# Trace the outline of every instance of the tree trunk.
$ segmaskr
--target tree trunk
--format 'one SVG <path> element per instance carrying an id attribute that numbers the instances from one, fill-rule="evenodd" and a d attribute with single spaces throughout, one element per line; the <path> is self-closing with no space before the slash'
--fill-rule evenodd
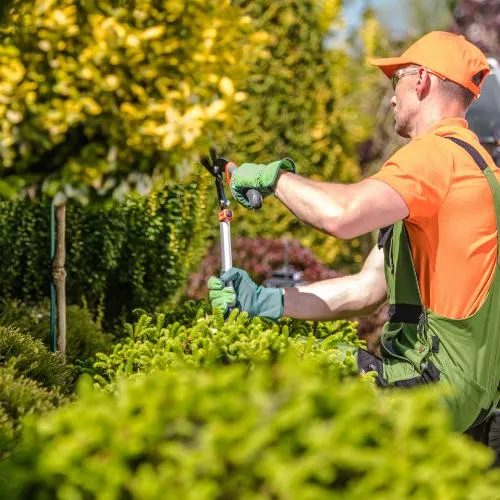
<path id="1" fill-rule="evenodd" d="M 65 226 L 66 204 L 63 204 L 56 207 L 57 229 L 57 237 L 56 250 L 53 262 L 53 279 L 56 287 L 57 309 L 57 346 L 60 353 L 65 357 L 66 347 L 66 296 L 65 283 L 66 279 L 65 260 Z"/>

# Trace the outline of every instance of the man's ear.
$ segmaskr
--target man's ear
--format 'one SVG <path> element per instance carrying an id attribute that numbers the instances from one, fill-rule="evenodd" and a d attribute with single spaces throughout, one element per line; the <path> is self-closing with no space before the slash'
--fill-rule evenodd
<path id="1" fill-rule="evenodd" d="M 420 66 L 417 76 L 417 80 L 415 86 L 416 94 L 420 101 L 426 98 L 430 91 L 431 85 L 431 78 L 426 68 Z"/>

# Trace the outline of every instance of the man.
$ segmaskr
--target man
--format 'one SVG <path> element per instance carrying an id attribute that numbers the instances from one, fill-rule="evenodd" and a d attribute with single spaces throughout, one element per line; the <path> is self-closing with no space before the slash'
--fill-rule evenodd
<path id="1" fill-rule="evenodd" d="M 249 209 L 244 192 L 255 187 L 265 196 L 273 193 L 301 220 L 338 238 L 349 239 L 376 229 L 381 229 L 378 245 L 372 250 L 359 274 L 287 289 L 271 289 L 255 285 L 243 270 L 232 268 L 220 278 L 209 279 L 210 298 L 214 307 L 225 309 L 233 300 L 239 309 L 254 315 L 276 319 L 283 315 L 310 320 L 326 320 L 349 317 L 374 311 L 385 299 L 390 303 L 389 320 L 384 326 L 381 345 L 382 359 L 361 350 L 357 351 L 358 367 L 362 371 L 377 370 L 379 385 L 405 387 L 440 381 L 449 383 L 455 389 L 448 401 L 456 430 L 463 431 L 482 422 L 498 402 L 500 395 L 500 278 L 499 263 L 500 191 L 497 168 L 473 132 L 468 129 L 465 114 L 472 100 L 478 97 L 489 68 L 485 55 L 463 37 L 443 32 L 432 32 L 417 41 L 400 57 L 370 60 L 391 79 L 395 93 L 392 99 L 397 134 L 412 140 L 392 156 L 375 175 L 358 183 L 347 185 L 312 181 L 296 175 L 293 161 L 286 159 L 266 165 L 246 163 L 240 166 L 230 183 L 233 196 Z M 234 289 L 224 285 L 233 282 Z"/>

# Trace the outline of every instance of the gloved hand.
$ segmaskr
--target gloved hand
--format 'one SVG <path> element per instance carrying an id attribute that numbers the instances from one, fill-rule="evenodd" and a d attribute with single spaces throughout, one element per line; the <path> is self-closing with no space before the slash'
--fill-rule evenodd
<path id="1" fill-rule="evenodd" d="M 283 289 L 277 288 L 268 288 L 256 285 L 245 271 L 237 268 L 232 268 L 219 278 L 214 276 L 210 277 L 207 284 L 209 289 L 209 296 L 213 309 L 219 309 L 225 312 L 228 307 L 233 305 L 241 311 L 246 311 L 251 317 L 255 316 L 264 317 L 273 320 L 277 320 L 283 315 L 284 303 L 284 298 Z M 224 284 L 232 281 L 234 289 Z"/>
<path id="2" fill-rule="evenodd" d="M 236 170 L 232 176 L 230 186 L 233 197 L 238 200 L 241 204 L 247 208 L 252 208 L 245 195 L 246 191 L 253 188 L 258 190 L 262 195 L 263 198 L 272 194 L 277 177 L 280 169 L 295 173 L 295 164 L 291 159 L 287 158 L 267 164 L 243 163 Z"/>

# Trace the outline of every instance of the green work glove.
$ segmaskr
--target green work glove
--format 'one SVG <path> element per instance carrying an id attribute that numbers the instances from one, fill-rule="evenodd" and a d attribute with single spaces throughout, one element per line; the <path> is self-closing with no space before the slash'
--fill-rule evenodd
<path id="1" fill-rule="evenodd" d="M 223 313 L 229 307 L 233 305 L 241 311 L 246 311 L 251 317 L 255 316 L 264 317 L 273 320 L 277 320 L 283 315 L 284 303 L 284 297 L 283 290 L 279 288 L 268 288 L 256 285 L 245 271 L 237 268 L 232 268 L 219 278 L 213 276 L 208 280 L 209 296 L 213 309 L 220 309 Z M 232 282 L 234 289 L 225 284 Z"/>
<path id="2" fill-rule="evenodd" d="M 261 194 L 263 198 L 273 193 L 274 188 L 278 175 L 280 169 L 295 173 L 295 164 L 291 159 L 286 158 L 267 164 L 243 163 L 236 170 L 232 176 L 230 186 L 233 197 L 238 200 L 241 204 L 247 208 L 252 208 L 247 199 L 246 192 L 250 189 L 257 189 Z"/>

